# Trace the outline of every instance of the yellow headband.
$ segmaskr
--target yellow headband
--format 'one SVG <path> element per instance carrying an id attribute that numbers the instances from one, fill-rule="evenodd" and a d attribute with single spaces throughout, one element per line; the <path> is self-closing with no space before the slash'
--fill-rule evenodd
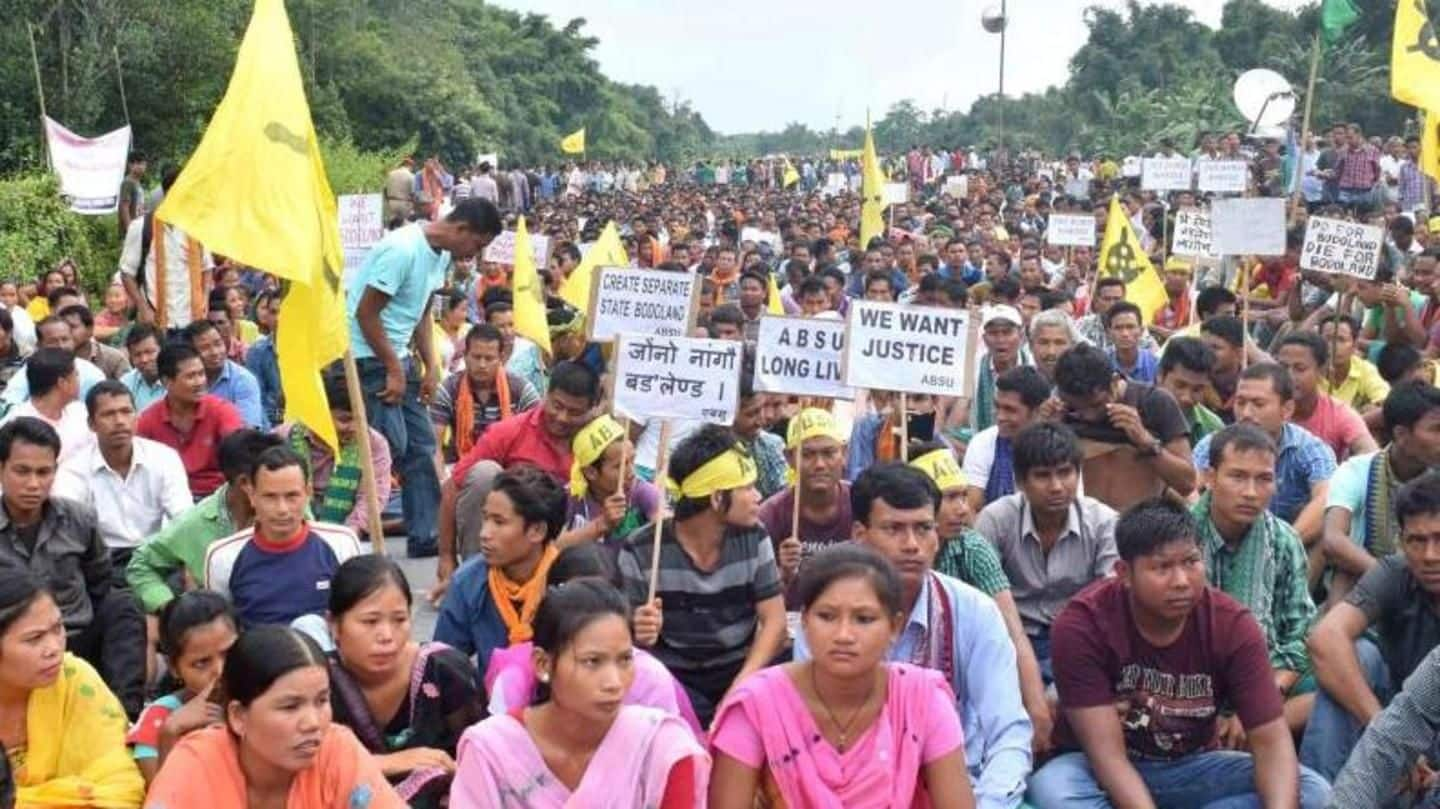
<path id="1" fill-rule="evenodd" d="M 953 454 L 949 449 L 941 448 L 913 460 L 910 465 L 926 473 L 935 483 L 942 493 L 957 488 L 967 487 L 967 480 Z"/>
<path id="2" fill-rule="evenodd" d="M 702 465 L 677 485 L 672 479 L 667 483 L 672 492 L 689 499 L 705 498 L 716 492 L 732 490 L 752 485 L 757 477 L 756 465 L 749 455 L 737 448 L 726 451 Z"/>
<path id="3" fill-rule="evenodd" d="M 843 444 L 847 437 L 841 434 L 832 415 L 827 411 L 816 408 L 808 408 L 801 411 L 788 423 L 786 447 L 790 449 L 797 449 L 805 441 L 811 438 L 821 437 L 830 438 Z"/>
<path id="4" fill-rule="evenodd" d="M 570 493 L 577 498 L 584 498 L 588 491 L 588 483 L 583 474 L 583 470 L 598 461 L 611 444 L 624 437 L 624 430 L 621 425 L 608 415 L 600 415 L 579 431 L 572 441 L 573 458 L 570 475 Z"/>

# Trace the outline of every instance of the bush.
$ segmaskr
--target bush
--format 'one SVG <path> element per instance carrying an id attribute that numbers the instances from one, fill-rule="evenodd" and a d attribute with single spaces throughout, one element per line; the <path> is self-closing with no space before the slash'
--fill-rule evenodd
<path id="1" fill-rule="evenodd" d="M 320 140 L 322 156 L 332 191 L 335 195 L 381 192 L 387 173 L 406 157 L 412 155 L 417 147 L 417 140 L 414 136 L 406 143 L 398 147 L 383 151 L 369 151 L 361 149 L 348 140 L 338 140 L 322 136 Z"/>
<path id="2" fill-rule="evenodd" d="M 71 212 L 60 197 L 56 178 L 48 172 L 33 171 L 0 179 L 0 278 L 22 282 L 34 281 L 69 256 L 78 267 L 81 284 L 92 298 L 102 292 L 118 265 L 120 243 L 115 215 L 87 216 Z"/>

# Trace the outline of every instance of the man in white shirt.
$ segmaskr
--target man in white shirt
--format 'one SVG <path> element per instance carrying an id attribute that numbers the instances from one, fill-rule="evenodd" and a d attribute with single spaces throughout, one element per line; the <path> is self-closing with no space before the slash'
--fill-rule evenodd
<path id="1" fill-rule="evenodd" d="M 173 448 L 136 435 L 137 413 L 131 391 L 120 381 L 106 380 L 92 388 L 85 401 L 88 423 L 96 441 L 85 451 L 72 454 L 59 466 L 53 493 L 92 508 L 96 514 L 99 531 L 110 553 L 115 569 L 123 572 L 134 549 L 193 504 L 182 460 Z"/>
<path id="2" fill-rule="evenodd" d="M 136 309 L 136 322 L 155 325 L 162 330 L 183 328 L 198 316 L 204 318 L 204 302 L 208 301 L 205 279 L 209 279 L 214 261 L 208 250 L 176 226 L 154 221 L 154 212 L 131 222 L 124 239 L 119 265 L 122 284 Z M 178 176 L 178 167 L 166 170 L 161 186 L 168 190 Z M 157 289 L 164 287 L 165 311 L 157 311 Z M 203 304 L 197 308 L 192 301 Z"/>
<path id="3" fill-rule="evenodd" d="M 70 458 L 87 450 L 94 445 L 95 439 L 89 427 L 84 407 L 79 401 L 80 382 L 76 367 L 76 361 L 72 354 L 59 348 L 40 348 L 29 358 L 24 371 L 31 397 L 6 413 L 5 422 L 24 416 L 38 418 L 56 430 L 61 440 L 61 447 L 58 460 L 62 464 Z"/>
<path id="4" fill-rule="evenodd" d="M 471 180 L 471 197 L 485 199 L 494 204 L 498 204 L 499 194 L 499 188 L 492 174 L 492 167 L 490 163 L 484 162 L 479 165 L 477 174 Z"/>

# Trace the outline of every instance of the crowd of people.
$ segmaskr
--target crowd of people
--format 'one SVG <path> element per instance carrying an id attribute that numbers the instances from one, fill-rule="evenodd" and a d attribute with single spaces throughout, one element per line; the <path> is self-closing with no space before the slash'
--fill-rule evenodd
<path id="1" fill-rule="evenodd" d="M 594 162 L 534 170 L 482 162 L 453 173 L 435 158 L 396 167 L 382 182 L 388 232 L 347 281 L 346 314 L 363 400 L 354 400 L 339 364 L 321 373 L 339 448 L 288 420 L 276 357 L 277 279 L 224 258 L 151 213 L 177 172 L 149 193 L 146 160 L 132 155 L 119 211 L 125 244 L 110 286 L 83 290 L 69 261 L 33 281 L 0 281 L 0 728 L 5 770 L 0 805 L 126 807 L 889 807 L 1440 807 L 1440 651 L 1440 243 L 1413 148 L 1338 125 L 1286 175 L 1275 144 L 1206 134 L 1193 160 L 1245 159 L 1254 195 L 1294 195 L 1284 256 L 1172 256 L 1173 217 L 1212 195 L 1142 191 L 1132 160 L 916 147 L 885 162 L 910 196 L 887 207 L 884 232 L 862 245 L 860 169 L 852 156 L 635 166 Z M 586 342 L 587 313 L 558 294 L 612 222 L 632 266 L 700 276 L 693 334 L 744 344 L 738 407 L 732 424 L 623 418 L 611 408 L 612 345 Z M 756 384 L 754 343 L 765 315 L 842 320 L 855 300 L 967 310 L 978 322 L 972 392 L 952 399 L 862 384 L 853 401 L 763 393 Z M 1095 249 L 1048 242 L 1052 214 L 1091 214 L 1099 233 L 1119 209 L 1163 276 L 1167 303 L 1148 316 Z M 1300 271 L 1299 252 L 1312 214 L 1382 225 L 1387 236 L 1372 280 Z M 487 260 L 486 248 L 521 216 L 552 245 L 542 260 L 549 352 L 517 330 L 511 266 Z M 409 557 L 435 560 L 435 585 L 419 591 L 375 543 L 402 534 Z M 434 636 L 419 638 L 414 617 L 434 606 Z M 364 501 L 371 483 L 386 509 L 376 526 Z"/>

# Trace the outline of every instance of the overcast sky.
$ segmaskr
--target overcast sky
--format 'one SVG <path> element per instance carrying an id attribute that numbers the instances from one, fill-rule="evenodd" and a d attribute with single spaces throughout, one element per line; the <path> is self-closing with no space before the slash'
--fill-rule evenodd
<path id="1" fill-rule="evenodd" d="M 999 37 L 984 32 L 979 23 L 982 10 L 1001 0 L 923 0 L 906 3 L 840 0 L 497 0 L 497 5 L 548 15 L 558 28 L 575 16 L 587 18 L 586 32 L 600 40 L 594 54 L 606 75 L 620 82 L 655 85 L 667 99 L 678 95 L 700 111 L 711 126 L 724 133 L 779 129 L 793 120 L 827 131 L 839 116 L 841 130 L 863 122 L 867 106 L 877 119 L 896 101 L 912 97 L 924 109 L 966 109 L 978 96 L 995 92 L 998 79 Z M 1090 5 L 1124 8 L 1124 0 L 1007 0 L 1011 23 L 1007 37 L 1006 94 L 1036 91 L 1065 82 L 1069 58 L 1086 41 L 1081 12 Z M 1194 10 L 1201 21 L 1217 27 L 1225 0 L 1171 0 Z M 1306 0 L 1266 0 L 1271 5 L 1294 10 Z M 910 45 L 921 38 L 930 45 Z"/>

